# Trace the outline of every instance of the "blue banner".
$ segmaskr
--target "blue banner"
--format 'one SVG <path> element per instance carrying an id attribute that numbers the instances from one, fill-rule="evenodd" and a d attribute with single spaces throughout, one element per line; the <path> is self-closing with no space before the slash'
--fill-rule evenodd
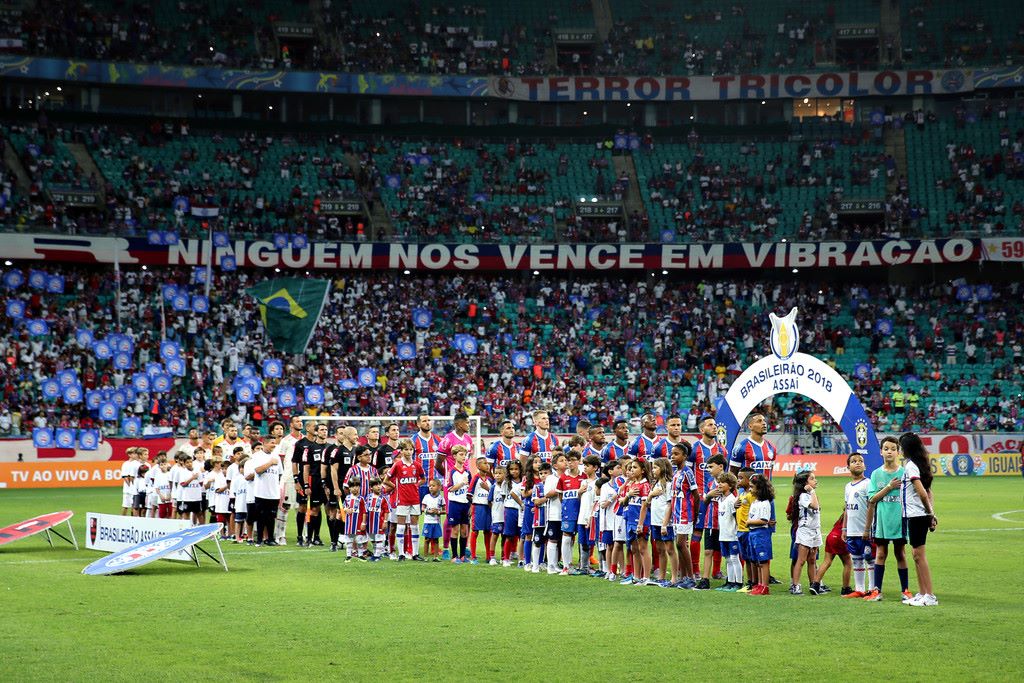
<path id="1" fill-rule="evenodd" d="M 166 361 L 167 360 L 180 357 L 180 347 L 178 343 L 170 340 L 161 342 L 160 347 L 160 358 Z"/>
<path id="2" fill-rule="evenodd" d="M 99 430 L 95 429 L 80 429 L 78 432 L 78 445 L 81 450 L 93 451 L 98 449 L 99 441 Z"/>
<path id="3" fill-rule="evenodd" d="M 49 448 L 53 447 L 54 439 L 54 433 L 52 429 L 48 428 L 34 428 L 32 432 L 33 445 L 37 448 Z"/>
<path id="4" fill-rule="evenodd" d="M 6 316 L 15 320 L 19 320 L 23 318 L 26 310 L 25 303 L 19 299 L 8 300 L 6 306 Z"/>
<path id="5" fill-rule="evenodd" d="M 209 310 L 209 298 L 203 295 L 194 295 L 191 300 L 191 307 L 192 311 L 198 314 L 206 314 Z"/>
<path id="6" fill-rule="evenodd" d="M 82 347 L 87 347 L 91 346 L 94 340 L 94 336 L 91 330 L 84 328 L 79 328 L 75 333 L 76 342 Z"/>
<path id="7" fill-rule="evenodd" d="M 416 358 L 416 349 L 415 344 L 408 342 L 402 342 L 397 345 L 397 357 L 401 360 L 410 360 Z"/>
<path id="8" fill-rule="evenodd" d="M 359 385 L 363 387 L 373 387 L 377 382 L 377 374 L 374 368 L 367 368 L 363 367 L 358 371 L 357 376 Z"/>
<path id="9" fill-rule="evenodd" d="M 98 340 L 93 343 L 93 353 L 96 358 L 102 360 L 106 360 L 112 357 L 113 351 L 110 344 L 105 340 Z"/>
<path id="10" fill-rule="evenodd" d="M 136 437 L 141 435 L 142 427 L 141 419 L 137 417 L 124 417 L 121 422 L 121 430 L 124 435 L 128 437 Z"/>
<path id="11" fill-rule="evenodd" d="M 57 448 L 69 449 L 74 448 L 76 441 L 76 430 L 68 428 L 59 427 L 55 429 L 54 442 Z"/>
<path id="12" fill-rule="evenodd" d="M 322 405 L 324 398 L 324 392 L 322 386 L 306 386 L 304 393 L 304 400 L 307 405 Z"/>
<path id="13" fill-rule="evenodd" d="M 415 326 L 421 328 L 427 328 L 431 326 L 432 322 L 432 313 L 429 309 L 423 308 L 417 308 L 412 311 L 412 321 Z"/>
<path id="14" fill-rule="evenodd" d="M 4 285 L 9 289 L 16 289 L 20 287 L 24 284 L 25 278 L 22 272 L 18 270 L 12 270 L 4 273 L 3 280 Z"/>
<path id="15" fill-rule="evenodd" d="M 30 288 L 41 290 L 45 290 L 48 275 L 45 271 L 31 270 L 29 275 L 28 282 Z"/>
<path id="16" fill-rule="evenodd" d="M 530 353 L 524 350 L 516 350 L 511 353 L 511 362 L 514 368 L 519 369 L 527 369 L 531 367 L 533 363 Z"/>
<path id="17" fill-rule="evenodd" d="M 53 378 L 47 378 L 41 382 L 41 392 L 44 398 L 48 400 L 53 400 L 61 396 L 62 392 L 59 382 Z"/>
<path id="18" fill-rule="evenodd" d="M 269 378 L 281 378 L 283 373 L 283 366 L 281 361 L 277 359 L 265 359 L 262 365 L 262 372 L 264 377 Z"/>
<path id="19" fill-rule="evenodd" d="M 282 387 L 278 389 L 277 396 L 278 408 L 290 408 L 295 406 L 297 402 L 297 395 L 293 387 Z"/>
<path id="20" fill-rule="evenodd" d="M 49 334 L 49 326 L 47 321 L 40 319 L 28 320 L 26 327 L 31 336 L 45 336 Z"/>
<path id="21" fill-rule="evenodd" d="M 62 397 L 65 403 L 70 404 L 76 404 L 81 403 L 83 396 L 82 386 L 75 384 L 65 387 L 63 390 Z"/>
<path id="22" fill-rule="evenodd" d="M 139 392 L 147 392 L 150 390 L 151 382 L 150 376 L 145 373 L 137 373 L 132 376 L 132 386 Z"/>

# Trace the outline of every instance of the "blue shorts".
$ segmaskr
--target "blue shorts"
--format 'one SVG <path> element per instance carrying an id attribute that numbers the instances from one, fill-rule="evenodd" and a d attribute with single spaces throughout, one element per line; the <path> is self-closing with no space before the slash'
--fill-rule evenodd
<path id="1" fill-rule="evenodd" d="M 561 533 L 565 534 L 574 535 L 577 533 L 577 529 L 578 525 L 577 520 L 573 519 L 563 519 L 561 523 Z"/>
<path id="2" fill-rule="evenodd" d="M 429 494 L 429 489 L 427 483 L 418 487 L 421 504 L 425 496 Z"/>
<path id="3" fill-rule="evenodd" d="M 582 547 L 588 548 L 592 546 L 590 538 L 590 530 L 584 524 L 578 524 L 577 527 L 576 532 L 579 544 Z"/>
<path id="4" fill-rule="evenodd" d="M 795 539 L 796 530 L 791 528 L 791 538 L 790 555 L 790 559 L 794 561 L 797 560 L 798 554 L 797 545 Z"/>
<path id="5" fill-rule="evenodd" d="M 501 533 L 506 536 L 515 537 L 519 536 L 520 531 L 519 527 L 518 518 L 519 511 L 515 508 L 504 508 L 504 516 L 503 527 Z"/>
<path id="6" fill-rule="evenodd" d="M 601 532 L 601 541 L 605 546 L 610 547 L 613 545 L 613 532 L 610 530 L 605 530 Z"/>
<path id="7" fill-rule="evenodd" d="M 442 536 L 442 526 L 438 523 L 431 523 L 429 524 L 424 524 L 422 532 L 423 539 L 440 539 Z"/>
<path id="8" fill-rule="evenodd" d="M 473 529 L 476 531 L 482 531 L 489 530 L 491 523 L 491 512 L 489 504 L 473 504 Z"/>
<path id="9" fill-rule="evenodd" d="M 651 528 L 651 539 L 657 542 L 672 542 L 674 539 L 674 535 L 672 525 L 667 525 L 665 533 L 662 533 L 662 527 L 656 526 Z"/>
<path id="10" fill-rule="evenodd" d="M 727 557 L 740 554 L 740 546 L 738 541 L 723 541 L 719 540 L 720 550 L 721 557 Z"/>
<path id="11" fill-rule="evenodd" d="M 739 553 L 742 561 L 748 561 L 752 556 L 749 544 L 749 539 L 750 531 L 746 532 L 738 532 L 737 536 L 739 545 Z"/>
<path id="12" fill-rule="evenodd" d="M 449 526 L 468 524 L 469 520 L 470 504 L 468 503 L 453 501 L 449 501 L 447 516 L 447 522 Z"/>
<path id="13" fill-rule="evenodd" d="M 764 531 L 751 531 L 749 535 L 749 544 L 751 552 L 751 561 L 762 563 L 772 559 L 772 541 L 770 532 Z"/>
<path id="14" fill-rule="evenodd" d="M 639 539 L 644 541 L 648 536 L 649 534 L 647 529 L 641 529 L 637 524 L 627 525 L 627 542 L 631 543 Z"/>
<path id="15" fill-rule="evenodd" d="M 532 535 L 532 523 L 530 520 L 529 516 L 524 516 L 524 522 L 520 529 L 520 534 L 521 538 L 526 539 L 530 538 Z"/>
<path id="16" fill-rule="evenodd" d="M 856 557 L 863 558 L 872 556 L 871 549 L 871 542 L 862 538 L 847 538 L 846 545 L 848 551 L 852 557 Z"/>

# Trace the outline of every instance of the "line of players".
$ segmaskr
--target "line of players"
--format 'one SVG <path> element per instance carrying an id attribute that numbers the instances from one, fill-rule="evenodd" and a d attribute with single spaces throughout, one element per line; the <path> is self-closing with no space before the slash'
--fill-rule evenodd
<path id="1" fill-rule="evenodd" d="M 322 515 L 325 506 L 332 551 L 340 546 L 356 555 L 352 546 L 365 537 L 383 536 L 383 543 L 373 543 L 376 556 L 419 559 L 419 517 L 423 512 L 425 534 L 430 538 L 440 526 L 443 553 L 437 559 L 473 562 L 477 556 L 476 539 L 483 532 L 487 549 L 485 561 L 497 563 L 495 547 L 499 520 L 487 520 L 482 510 L 502 493 L 492 482 L 496 474 L 506 480 L 510 463 L 517 463 L 523 479 L 537 479 L 524 470 L 531 461 L 541 468 L 559 464 L 554 455 L 576 452 L 581 463 L 589 459 L 600 467 L 619 460 L 619 469 L 631 459 L 640 463 L 645 479 L 654 474 L 645 470 L 657 459 L 671 461 L 673 447 L 679 445 L 691 467 L 694 490 L 678 496 L 679 533 L 672 532 L 672 546 L 686 550 L 679 559 L 694 570 L 680 573 L 679 583 L 707 589 L 721 562 L 717 475 L 731 465 L 734 474 L 746 467 L 770 480 L 776 450 L 764 437 L 768 425 L 761 414 L 750 417 L 750 435 L 736 446 L 731 464 L 717 436 L 717 426 L 712 416 L 704 415 L 698 424 L 702 436 L 692 448 L 682 437 L 682 420 L 674 415 L 666 421 L 667 435 L 657 435 L 654 415 L 641 416 L 641 434 L 631 440 L 626 420 L 615 422 L 612 440 L 606 444 L 603 427 L 582 422 L 576 435 L 562 446 L 549 431 L 549 414 L 540 410 L 532 414 L 535 430 L 517 443 L 512 422 L 501 424 L 501 436 L 476 463 L 476 473 L 458 460 L 458 453 L 471 454 L 473 445 L 465 414 L 455 416 L 453 431 L 442 437 L 433 434 L 430 418 L 421 416 L 412 439 L 400 439 L 398 425 L 387 425 L 384 443 L 376 426 L 367 431 L 365 444 L 358 444 L 354 427 L 338 427 L 330 444 L 326 425 L 307 420 L 305 436 L 299 434 L 301 420 L 292 420 L 292 475 L 297 494 L 296 533 L 299 545 L 319 546 Z M 575 544 L 579 531 L 568 523 L 562 532 L 560 504 L 580 498 L 581 472 L 574 471 L 560 490 L 552 479 L 542 501 L 535 503 L 522 495 L 508 496 L 518 509 L 518 539 L 529 538 L 502 555 L 522 558 L 537 545 L 537 557 L 546 555 L 550 570 L 556 568 L 560 546 Z M 547 517 L 541 540 L 523 528 L 528 513 Z M 625 471 L 612 474 L 611 483 L 616 490 L 627 475 Z M 721 469 L 716 471 L 708 465 L 714 456 L 721 456 Z M 615 571 L 632 570 L 629 559 Z M 559 571 L 570 571 L 566 556 Z M 671 467 L 661 467 L 664 475 L 671 479 Z M 653 562 L 656 569 L 662 568 L 661 555 Z M 672 499 L 667 491 L 661 491 L 665 501 Z M 439 493 L 443 507 L 434 504 Z"/>

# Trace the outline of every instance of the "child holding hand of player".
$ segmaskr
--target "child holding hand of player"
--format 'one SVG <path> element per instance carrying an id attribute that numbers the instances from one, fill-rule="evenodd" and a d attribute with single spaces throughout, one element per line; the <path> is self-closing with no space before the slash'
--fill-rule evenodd
<path id="1" fill-rule="evenodd" d="M 652 559 L 648 539 L 650 524 L 648 497 L 651 491 L 647 464 L 638 460 L 634 460 L 629 463 L 626 473 L 627 480 L 619 489 L 619 506 L 623 509 L 626 526 L 626 535 L 633 566 L 633 579 L 624 579 L 620 584 L 654 585 L 650 578 Z"/>
<path id="2" fill-rule="evenodd" d="M 494 566 L 498 564 L 496 557 L 496 549 L 497 541 L 502 535 L 504 524 L 504 516 L 505 484 L 507 480 L 507 467 L 503 465 L 494 470 L 494 479 L 488 491 L 488 504 L 490 508 L 490 525 L 488 529 L 489 534 L 486 538 L 486 550 L 489 565 Z"/>
<path id="3" fill-rule="evenodd" d="M 353 559 L 362 559 L 358 552 L 360 543 L 359 535 L 361 522 L 360 515 L 362 506 L 360 492 L 360 479 L 349 479 L 347 486 L 349 492 L 343 503 L 342 510 L 345 517 L 344 524 L 344 533 L 342 539 L 346 552 L 346 558 L 345 562 L 349 562 Z"/>
<path id="4" fill-rule="evenodd" d="M 883 465 L 871 473 L 868 493 L 870 497 L 866 525 L 872 532 L 876 550 L 873 571 L 873 589 L 864 599 L 868 601 L 880 601 L 886 562 L 890 543 L 897 562 L 897 569 L 903 597 L 908 599 L 913 597 L 909 590 L 909 571 L 905 552 L 906 540 L 903 527 L 902 504 L 898 487 L 891 487 L 890 482 L 902 480 L 904 470 L 899 461 L 900 457 L 899 440 L 893 436 L 887 436 L 880 441 Z"/>
<path id="5" fill-rule="evenodd" d="M 524 494 L 521 465 L 516 461 L 512 461 L 507 465 L 508 477 L 504 485 L 505 495 L 503 505 L 502 545 L 502 567 L 510 567 L 512 555 L 517 552 L 517 547 L 520 537 L 521 517 L 523 513 L 523 502 Z"/>
<path id="6" fill-rule="evenodd" d="M 817 550 L 822 544 L 820 521 L 820 504 L 816 494 L 817 480 L 813 472 L 801 472 L 794 477 L 793 486 L 793 498 L 795 502 L 791 509 L 790 520 L 797 525 L 795 540 L 797 551 L 797 558 L 793 567 L 790 593 L 794 595 L 803 595 L 800 583 L 800 573 L 806 563 L 809 583 L 815 581 L 815 574 Z"/>
<path id="7" fill-rule="evenodd" d="M 769 565 L 772 555 L 771 524 L 773 520 L 772 506 L 774 499 L 774 491 L 770 481 L 762 474 L 754 474 L 750 479 L 750 485 L 756 499 L 751 503 L 748 515 L 747 524 L 750 531 L 748 539 L 751 553 L 751 559 L 756 565 L 756 582 L 754 587 L 749 591 L 749 595 L 769 595 Z"/>
<path id="8" fill-rule="evenodd" d="M 493 487 L 493 478 L 490 471 L 490 465 L 486 458 L 482 456 L 476 459 L 477 471 L 472 477 L 469 486 L 469 494 L 472 505 L 472 527 L 470 532 L 470 563 L 475 565 L 479 563 L 477 556 L 477 544 L 480 531 L 484 532 L 486 559 L 491 560 L 489 548 L 491 548 L 491 509 L 490 492 Z"/>
<path id="9" fill-rule="evenodd" d="M 442 494 L 442 488 L 440 480 L 432 478 L 428 484 L 428 493 L 423 497 L 422 504 L 424 515 L 423 535 L 425 544 L 425 550 L 424 554 L 431 557 L 433 562 L 441 562 L 440 540 L 442 536 L 442 527 L 441 520 L 445 513 L 445 502 Z"/>
<path id="10" fill-rule="evenodd" d="M 674 538 L 671 520 L 672 507 L 670 503 L 672 499 L 672 467 L 666 458 L 658 458 L 651 464 L 652 476 L 651 490 L 648 497 L 651 513 L 651 537 L 656 549 L 661 574 L 659 584 L 664 587 L 668 587 L 670 579 L 674 580 L 677 572 L 677 566 L 674 548 Z"/>
<path id="11" fill-rule="evenodd" d="M 446 485 L 448 504 L 447 521 L 452 533 L 451 544 L 453 558 L 452 563 L 459 564 L 469 561 L 467 543 L 469 532 L 469 521 L 470 511 L 469 490 L 470 474 L 466 468 L 467 450 L 463 445 L 456 445 L 451 450 L 456 463 L 446 474 Z"/>

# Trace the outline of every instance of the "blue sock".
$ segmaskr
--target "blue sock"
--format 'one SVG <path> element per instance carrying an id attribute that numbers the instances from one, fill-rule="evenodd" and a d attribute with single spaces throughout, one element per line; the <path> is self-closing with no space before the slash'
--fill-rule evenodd
<path id="1" fill-rule="evenodd" d="M 907 591 L 909 588 L 909 568 L 898 568 L 898 572 L 901 585 L 901 591 Z"/>
<path id="2" fill-rule="evenodd" d="M 874 564 L 874 588 L 880 591 L 882 590 L 882 586 L 885 569 L 885 564 Z"/>
<path id="3" fill-rule="evenodd" d="M 532 556 L 533 546 L 532 542 L 528 541 L 524 543 L 524 557 L 523 559 L 525 564 L 528 565 L 532 563 Z"/>

